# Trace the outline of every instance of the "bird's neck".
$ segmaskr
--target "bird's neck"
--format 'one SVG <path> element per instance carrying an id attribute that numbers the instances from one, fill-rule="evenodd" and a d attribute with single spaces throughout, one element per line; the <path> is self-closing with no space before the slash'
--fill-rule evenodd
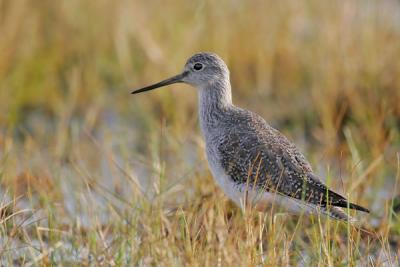
<path id="1" fill-rule="evenodd" d="M 199 89 L 199 114 L 201 127 L 204 132 L 207 128 L 215 126 L 215 125 L 226 111 L 233 106 L 232 102 L 231 87 L 229 79 L 214 81 L 205 85 Z"/>

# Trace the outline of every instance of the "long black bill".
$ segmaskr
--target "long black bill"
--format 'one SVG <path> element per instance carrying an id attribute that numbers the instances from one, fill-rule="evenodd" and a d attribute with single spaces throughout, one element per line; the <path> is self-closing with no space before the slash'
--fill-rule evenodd
<path id="1" fill-rule="evenodd" d="M 189 73 L 186 72 L 184 72 L 180 74 L 167 79 L 155 84 L 139 89 L 132 92 L 131 93 L 131 94 L 135 94 L 151 90 L 165 86 L 176 83 L 180 83 L 183 82 L 183 78 Z"/>

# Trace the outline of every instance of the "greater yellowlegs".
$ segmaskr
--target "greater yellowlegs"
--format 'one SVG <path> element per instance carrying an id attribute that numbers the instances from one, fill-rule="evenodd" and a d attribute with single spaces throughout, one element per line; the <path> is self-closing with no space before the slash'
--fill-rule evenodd
<path id="1" fill-rule="evenodd" d="M 205 139 L 207 159 L 212 173 L 216 181 L 228 197 L 244 208 L 248 204 L 255 207 L 259 210 L 264 210 L 266 206 L 276 204 L 286 207 L 288 211 L 299 213 L 303 211 L 310 213 L 321 212 L 337 219 L 346 220 L 350 219 L 341 208 L 348 208 L 368 212 L 369 210 L 356 204 L 348 202 L 346 198 L 328 189 L 313 171 L 311 166 L 295 145 L 258 115 L 247 110 L 235 106 L 232 102 L 229 71 L 223 60 L 214 53 L 199 53 L 194 55 L 187 61 L 181 74 L 132 92 L 134 94 L 147 91 L 175 83 L 186 83 L 198 89 L 199 97 L 199 112 L 201 129 Z"/>

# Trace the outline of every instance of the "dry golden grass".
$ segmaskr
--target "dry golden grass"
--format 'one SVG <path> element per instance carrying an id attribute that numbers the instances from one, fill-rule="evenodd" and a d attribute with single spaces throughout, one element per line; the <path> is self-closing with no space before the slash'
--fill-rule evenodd
<path id="1" fill-rule="evenodd" d="M 66 265 L 211 266 L 398 266 L 400 253 L 400 223 L 398 214 L 392 212 L 393 196 L 398 196 L 400 133 L 400 1 L 167 1 L 160 1 L 0 0 L 0 261 L 2 265 Z M 371 208 L 371 215 L 360 214 L 361 225 L 366 230 L 324 218 L 288 215 L 277 209 L 262 214 L 251 210 L 242 211 L 232 204 L 214 184 L 208 170 L 198 126 L 196 91 L 186 86 L 176 86 L 145 95 L 129 96 L 130 90 L 179 72 L 187 57 L 197 51 L 213 51 L 221 55 L 229 65 L 235 103 L 260 114 L 298 144 L 317 171 L 337 191 L 344 193 L 353 201 Z"/>

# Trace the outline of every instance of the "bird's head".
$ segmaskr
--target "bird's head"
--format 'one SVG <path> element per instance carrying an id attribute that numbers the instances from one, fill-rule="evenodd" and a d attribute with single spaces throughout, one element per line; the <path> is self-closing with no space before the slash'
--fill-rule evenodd
<path id="1" fill-rule="evenodd" d="M 176 83 L 185 83 L 193 86 L 200 89 L 205 88 L 209 85 L 214 83 L 219 82 L 229 81 L 229 71 L 225 63 L 220 57 L 213 53 L 205 52 L 197 53 L 187 60 L 182 73 L 152 85 L 133 91 L 132 94 L 135 94 L 155 89 L 161 87 Z"/>

